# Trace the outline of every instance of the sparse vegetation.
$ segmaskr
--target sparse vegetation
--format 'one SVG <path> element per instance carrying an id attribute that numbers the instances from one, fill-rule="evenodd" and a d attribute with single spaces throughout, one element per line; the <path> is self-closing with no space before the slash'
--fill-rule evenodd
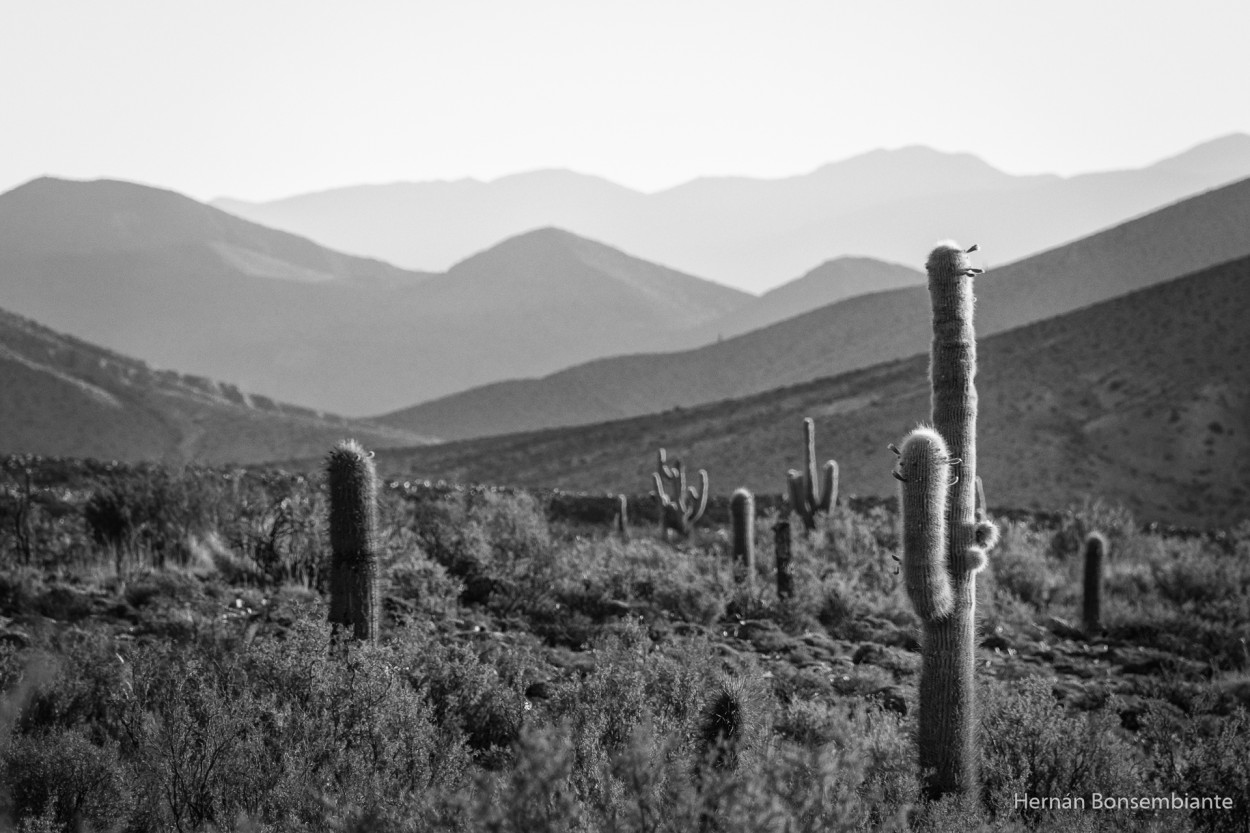
<path id="1" fill-rule="evenodd" d="M 7 530 L 0 579 L 0 813 L 17 830 L 413 830 L 934 830 L 1245 830 L 1250 738 L 1246 591 L 1250 586 L 1246 529 L 1203 539 L 1168 538 L 1122 517 L 1114 558 L 1104 561 L 1103 636 L 1064 625 L 1081 610 L 1081 564 L 1055 544 L 1066 528 L 1105 523 L 1108 507 L 1081 504 L 1057 523 L 1021 516 L 1008 523 L 980 588 L 977 660 L 984 796 L 978 806 L 925 802 L 915 747 L 920 619 L 907 604 L 904 574 L 894 575 L 901 523 L 893 507 L 837 508 L 792 544 L 793 598 L 778 595 L 773 508 L 763 508 L 753 531 L 755 587 L 736 584 L 729 538 L 702 528 L 671 544 L 650 533 L 619 540 L 608 513 L 589 524 L 529 493 L 380 483 L 376 540 L 381 614 L 378 641 L 332 652 L 328 608 L 331 556 L 324 475 L 116 466 L 106 472 L 30 459 L 33 506 L 61 508 L 30 514 L 31 564 Z M 1017 805 L 1024 795 L 1182 795 L 1229 796 L 1239 810 L 1089 812 Z M 93 531 L 101 496 L 142 531 L 118 543 Z"/>

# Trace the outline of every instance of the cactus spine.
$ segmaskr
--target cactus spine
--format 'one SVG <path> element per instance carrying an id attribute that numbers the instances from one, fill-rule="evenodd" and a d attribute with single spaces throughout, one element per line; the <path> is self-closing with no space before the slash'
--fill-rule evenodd
<path id="1" fill-rule="evenodd" d="M 740 488 L 733 493 L 731 500 L 732 532 L 732 552 L 735 565 L 735 573 L 749 585 L 754 583 L 755 570 L 754 527 L 755 508 L 753 495 L 746 488 Z"/>
<path id="2" fill-rule="evenodd" d="M 775 551 L 777 591 L 779 599 L 784 602 L 792 598 L 794 593 L 793 586 L 793 577 L 790 521 L 786 520 L 780 520 L 773 526 Z"/>
<path id="3" fill-rule="evenodd" d="M 805 456 L 805 466 L 802 472 L 793 469 L 788 471 L 789 492 L 793 511 L 800 516 L 809 532 L 815 530 L 817 513 L 828 513 L 836 501 L 838 484 L 838 467 L 836 461 L 828 459 L 819 475 L 819 487 L 816 460 L 814 434 L 814 420 L 805 417 L 804 422 Z"/>
<path id="4" fill-rule="evenodd" d="M 701 519 L 706 509 L 709 495 L 707 471 L 699 470 L 700 486 L 699 490 L 687 485 L 686 473 L 680 460 L 668 465 L 665 449 L 661 448 L 658 454 L 658 470 L 652 476 L 661 506 L 661 516 L 660 527 L 662 536 L 671 529 L 683 536 L 688 536 L 696 523 Z M 665 482 L 673 484 L 673 496 L 669 497 Z"/>
<path id="5" fill-rule="evenodd" d="M 1108 546 L 1105 536 L 1098 532 L 1091 532 L 1085 541 L 1083 603 L 1083 622 L 1086 635 L 1092 635 L 1101 630 L 1101 594 L 1103 562 Z"/>
<path id="6" fill-rule="evenodd" d="M 976 742 L 974 687 L 976 573 L 986 566 L 986 547 L 996 537 L 992 523 L 976 518 L 976 347 L 973 323 L 973 276 L 981 272 L 972 266 L 966 250 L 944 243 L 932 251 L 926 264 L 932 309 L 933 338 L 930 363 L 932 429 L 917 429 L 904 440 L 896 475 L 902 482 L 904 561 L 907 591 L 923 624 L 918 734 L 919 765 L 926 779 L 923 791 L 932 799 L 952 792 L 974 797 L 979 792 L 979 748 Z M 950 469 L 958 463 L 957 476 Z"/>
<path id="7" fill-rule="evenodd" d="M 330 498 L 330 539 L 332 548 L 330 622 L 336 629 L 350 630 L 354 639 L 376 641 L 379 627 L 377 573 L 377 523 L 376 476 L 372 456 L 353 440 L 340 442 L 331 452 L 327 462 L 327 475 Z"/>

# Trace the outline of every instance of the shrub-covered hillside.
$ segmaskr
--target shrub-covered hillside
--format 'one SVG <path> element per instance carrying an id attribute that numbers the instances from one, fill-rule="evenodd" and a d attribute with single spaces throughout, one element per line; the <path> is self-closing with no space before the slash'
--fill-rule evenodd
<path id="1" fill-rule="evenodd" d="M 0 510 L 0 826 L 23 831 L 841 831 L 878 830 L 1245 831 L 1250 817 L 1250 661 L 1250 528 L 1186 537 L 1147 531 L 1119 508 L 1091 502 L 1047 519 L 998 512 L 1002 536 L 978 585 L 977 666 L 982 797 L 974 804 L 923 802 L 916 750 L 919 625 L 898 572 L 899 524 L 892 504 L 836 504 L 809 535 L 792 519 L 793 595 L 779 598 L 774 543 L 777 501 L 757 500 L 751 571 L 731 557 L 731 527 L 713 510 L 688 538 L 659 535 L 653 500 L 631 500 L 625 540 L 601 501 L 493 489 L 382 484 L 378 544 L 381 632 L 376 645 L 333 637 L 327 623 L 331 561 L 326 487 L 320 474 L 110 466 L 10 458 Z M 1095 529 L 1107 538 L 1100 622 L 1082 624 L 1082 544 Z M 1094 810 L 1092 800 L 1168 796 L 1230 800 L 1233 809 Z M 1077 800 L 1085 810 L 1021 803 L 1019 797 Z"/>

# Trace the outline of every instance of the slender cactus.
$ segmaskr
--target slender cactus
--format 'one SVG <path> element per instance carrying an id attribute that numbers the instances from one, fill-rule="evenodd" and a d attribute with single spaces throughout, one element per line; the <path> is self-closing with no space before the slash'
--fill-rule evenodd
<path id="1" fill-rule="evenodd" d="M 1101 631 L 1101 599 L 1103 572 L 1103 561 L 1108 549 L 1106 538 L 1100 533 L 1095 531 L 1088 535 L 1085 542 L 1084 563 L 1083 608 L 1083 622 L 1086 635 L 1092 635 Z"/>
<path id="2" fill-rule="evenodd" d="M 671 529 L 683 536 L 688 536 L 706 510 L 709 495 L 707 471 L 703 470 L 698 471 L 700 482 L 700 489 L 687 485 L 685 470 L 680 460 L 668 465 L 665 448 L 659 450 L 657 471 L 652 476 L 661 506 L 660 530 L 662 535 Z M 673 484 L 673 496 L 669 496 L 665 482 Z"/>
<path id="3" fill-rule="evenodd" d="M 794 593 L 793 584 L 792 550 L 791 541 L 791 529 L 789 520 L 780 520 L 773 527 L 777 582 L 777 591 L 779 599 L 784 602 L 792 598 Z"/>
<path id="4" fill-rule="evenodd" d="M 338 629 L 350 629 L 354 639 L 376 641 L 379 627 L 377 572 L 377 523 L 376 475 L 371 455 L 352 439 L 340 443 L 331 451 L 327 463 L 327 475 L 330 497 L 330 537 L 332 549 L 330 623 Z"/>
<path id="5" fill-rule="evenodd" d="M 793 511 L 800 516 L 809 532 L 815 530 L 817 513 L 828 513 L 837 499 L 838 479 L 838 467 L 836 461 L 828 459 L 818 476 L 815 451 L 814 422 L 811 418 L 804 418 L 805 464 L 803 471 L 789 470 L 787 474 L 790 498 Z"/>
<path id="6" fill-rule="evenodd" d="M 923 624 L 918 733 L 919 761 L 926 797 L 937 798 L 952 792 L 975 797 L 979 792 L 979 749 L 977 745 L 974 687 L 976 573 L 986 566 L 986 550 L 997 536 L 992 522 L 977 513 L 976 438 L 977 395 L 975 387 L 976 347 L 973 323 L 973 276 L 981 272 L 970 264 L 969 251 L 945 243 L 933 249 L 926 264 L 932 308 L 933 337 L 930 370 L 933 428 L 913 431 L 903 443 L 895 476 L 902 481 L 904 564 L 907 591 Z"/>
<path id="7" fill-rule="evenodd" d="M 618 502 L 618 510 L 616 518 L 616 529 L 618 534 L 622 541 L 629 541 L 628 522 L 628 503 L 626 495 L 620 493 L 617 498 Z"/>
<path id="8" fill-rule="evenodd" d="M 753 495 L 746 488 L 740 488 L 733 493 L 731 500 L 732 530 L 733 531 L 732 550 L 735 567 L 735 575 L 740 576 L 749 586 L 754 583 L 755 570 L 754 525 L 755 508 Z"/>

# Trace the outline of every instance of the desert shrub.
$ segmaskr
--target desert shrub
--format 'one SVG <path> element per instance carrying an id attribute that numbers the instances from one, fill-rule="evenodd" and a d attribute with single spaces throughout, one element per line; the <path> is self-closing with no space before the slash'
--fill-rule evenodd
<path id="1" fill-rule="evenodd" d="M 325 529 L 328 508 L 324 490 L 302 476 L 289 478 L 270 478 L 262 482 L 246 479 L 233 481 L 235 491 L 243 494 L 230 504 L 234 512 L 222 534 L 232 550 L 254 563 L 263 580 L 271 586 L 289 582 L 324 590 L 328 575 L 330 556 Z"/>
<path id="2" fill-rule="evenodd" d="M 1164 794 L 1171 792 L 1195 796 L 1226 797 L 1233 799 L 1232 810 L 1191 810 L 1190 815 L 1196 829 L 1216 833 L 1250 830 L 1250 772 L 1246 762 L 1250 760 L 1250 718 L 1244 708 L 1235 710 L 1230 718 L 1220 721 L 1197 719 L 1168 704 L 1156 702 L 1142 718 L 1142 741 L 1150 756 L 1150 773 Z M 1210 698 L 1201 698 L 1193 705 L 1196 712 L 1204 711 L 1215 705 Z"/>
<path id="3" fill-rule="evenodd" d="M 210 472 L 189 469 L 176 473 L 164 467 L 140 467 L 133 471 L 116 474 L 98 487 L 84 505 L 83 514 L 91 537 L 99 544 L 124 557 L 143 559 L 145 553 L 151 566 L 161 566 L 168 562 L 185 565 L 192 555 L 189 542 L 215 528 L 225 497 L 221 477 Z"/>
<path id="4" fill-rule="evenodd" d="M 1019 522 L 1006 522 L 1000 526 L 1001 540 L 990 555 L 987 580 L 998 593 L 1004 593 L 1040 610 L 1045 609 L 1058 589 L 1063 585 L 1071 583 L 1064 568 L 1047 554 L 1046 543 L 1041 535 Z"/>
<path id="5" fill-rule="evenodd" d="M 1203 605 L 1205 615 L 1245 621 L 1250 610 L 1244 603 L 1250 590 L 1250 564 L 1243 560 L 1212 551 L 1198 541 L 1175 541 L 1168 544 L 1169 556 L 1166 561 L 1151 564 L 1152 577 L 1161 596 L 1176 606 Z M 1214 610 L 1211 608 L 1223 608 L 1231 601 L 1234 610 Z M 1221 612 L 1232 615 L 1221 616 Z"/>
<path id="6" fill-rule="evenodd" d="M 400 600 L 402 609 L 406 612 L 415 615 L 446 617 L 455 611 L 465 588 L 464 582 L 450 575 L 443 566 L 423 556 L 418 552 L 413 552 L 394 561 L 387 570 L 385 576 L 389 584 L 389 591 L 386 596 Z"/>
<path id="7" fill-rule="evenodd" d="M 1079 560 L 1086 537 L 1092 532 L 1098 531 L 1107 538 L 1112 558 L 1117 557 L 1127 539 L 1131 538 L 1137 530 L 1137 525 L 1130 511 L 1121 505 L 1086 496 L 1080 504 L 1068 507 L 1060 516 L 1059 527 L 1052 535 L 1050 555 L 1060 561 Z"/>
<path id="8" fill-rule="evenodd" d="M 97 747 L 77 729 L 55 729 L 50 731 L 16 736 L 4 757 L 3 767 L 11 798 L 14 821 L 32 826 L 37 821 L 56 825 L 55 829 L 76 829 L 84 823 L 99 831 L 120 829 L 130 816 L 134 800 L 129 787 L 131 777 L 121 762 L 115 743 Z"/>
<path id="9" fill-rule="evenodd" d="M 536 727 L 524 731 L 517 740 L 515 765 L 506 773 L 483 773 L 460 799 L 459 810 L 469 830 L 488 830 L 497 833 L 567 833 L 586 829 L 582 802 L 578 800 L 573 778 L 575 759 L 569 734 L 560 727 Z"/>
<path id="10" fill-rule="evenodd" d="M 366 645 L 331 647 L 328 625 L 301 615 L 282 641 L 268 640 L 233 654 L 157 646 L 135 652 L 133 682 L 127 688 L 124 748 L 129 748 L 143 784 L 141 811 L 148 829 L 200 829 L 204 824 L 224 825 L 243 813 L 258 823 L 277 824 L 283 829 L 319 829 L 330 820 L 335 827 L 361 815 L 379 818 L 417 817 L 431 808 L 428 798 L 459 783 L 469 762 L 456 726 L 439 726 L 424 692 L 412 684 L 392 648 Z"/>
<path id="11" fill-rule="evenodd" d="M 493 651 L 493 661 L 484 661 L 470 645 L 439 640 L 429 631 L 412 627 L 393 643 L 393 662 L 412 690 L 418 691 L 429 704 L 431 721 L 440 728 L 462 733 L 464 745 L 477 763 L 488 768 L 501 768 L 511 760 L 511 748 L 524 723 L 527 703 L 524 694 L 526 673 L 532 662 L 527 649 L 512 644 L 507 650 Z"/>
<path id="12" fill-rule="evenodd" d="M 22 706 L 15 716 L 15 731 L 23 736 L 64 730 L 81 729 L 91 741 L 103 745 L 112 740 L 120 740 L 124 737 L 117 700 L 129 675 L 128 665 L 119 659 L 109 633 L 74 629 L 62 635 L 57 645 L 57 654 L 40 654 L 31 658 L 24 668 L 16 687 L 22 690 Z"/>
<path id="13" fill-rule="evenodd" d="M 1001 815 L 1015 814 L 1032 824 L 1057 811 L 1016 808 L 1013 798 L 1016 794 L 1051 797 L 1084 797 L 1088 803 L 1091 794 L 1124 795 L 1140 793 L 1142 778 L 1140 756 L 1122 736 L 1118 714 L 1108 708 L 1070 715 L 1052 693 L 1049 681 L 1034 677 L 1011 689 L 989 685 L 982 690 L 983 712 L 981 738 L 987 804 Z"/>

